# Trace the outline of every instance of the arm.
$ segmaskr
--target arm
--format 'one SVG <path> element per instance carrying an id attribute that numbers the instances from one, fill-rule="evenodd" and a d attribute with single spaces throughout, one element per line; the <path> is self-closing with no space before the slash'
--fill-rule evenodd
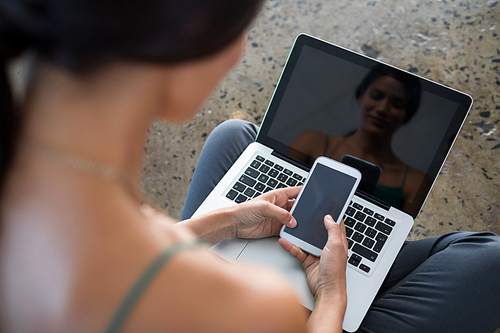
<path id="1" fill-rule="evenodd" d="M 279 241 L 283 248 L 296 258 L 303 265 L 307 278 L 308 285 L 315 300 L 315 306 L 308 322 L 309 332 L 342 332 L 342 325 L 345 313 L 347 303 L 346 284 L 347 244 L 344 224 L 339 225 L 334 222 L 330 215 L 325 216 L 325 226 L 328 232 L 328 242 L 323 250 L 320 258 L 307 254 L 284 239 Z"/>
<path id="2" fill-rule="evenodd" d="M 277 235 L 283 224 L 295 228 L 296 222 L 289 211 L 293 203 L 293 199 L 298 195 L 301 187 L 293 187 L 268 192 L 256 198 L 244 203 L 223 208 L 218 209 L 194 218 L 177 223 L 180 226 L 185 226 L 192 230 L 198 237 L 216 243 L 224 239 L 232 237 L 253 238 L 259 238 Z"/>
<path id="3" fill-rule="evenodd" d="M 194 218 L 179 222 L 175 225 L 184 226 L 192 230 L 198 238 L 204 239 L 213 243 L 216 243 L 226 238 L 235 237 L 236 233 L 236 227 L 233 221 L 232 215 L 234 214 L 231 209 L 233 207 L 226 207 L 215 210 Z"/>

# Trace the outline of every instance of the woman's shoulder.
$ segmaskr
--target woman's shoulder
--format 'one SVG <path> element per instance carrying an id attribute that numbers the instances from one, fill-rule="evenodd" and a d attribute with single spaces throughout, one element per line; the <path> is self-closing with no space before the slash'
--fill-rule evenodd
<path id="1" fill-rule="evenodd" d="M 135 331 L 147 325 L 163 326 L 174 331 L 198 332 L 196 331 L 211 332 L 229 331 L 234 332 L 273 332 L 277 331 L 298 332 L 305 330 L 306 315 L 287 283 L 275 273 L 259 267 L 231 264 L 225 261 L 206 249 L 201 248 L 180 253 L 173 258 L 169 264 L 165 266 L 151 284 L 142 301 L 131 315 L 127 331 Z"/>

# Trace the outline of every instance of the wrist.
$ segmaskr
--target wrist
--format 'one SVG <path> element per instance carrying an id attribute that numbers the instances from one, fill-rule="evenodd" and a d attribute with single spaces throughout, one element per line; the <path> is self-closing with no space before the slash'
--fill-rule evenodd
<path id="1" fill-rule="evenodd" d="M 309 332 L 342 332 L 342 326 L 345 314 L 347 302 L 347 298 L 346 293 L 337 293 L 339 294 L 323 295 L 317 298 L 311 315 L 308 322 Z"/>
<path id="2" fill-rule="evenodd" d="M 192 230 L 197 236 L 213 243 L 217 243 L 225 239 L 232 237 L 236 234 L 236 226 L 233 221 L 231 207 L 221 208 L 190 219 L 179 222 L 179 224 L 183 224 Z"/>
<path id="3" fill-rule="evenodd" d="M 315 306 L 318 305 L 324 305 L 330 307 L 334 307 L 339 310 L 342 310 L 342 313 L 344 313 L 347 305 L 347 295 L 346 291 L 341 291 L 343 292 L 329 293 L 323 293 L 317 296 L 315 302 Z"/>

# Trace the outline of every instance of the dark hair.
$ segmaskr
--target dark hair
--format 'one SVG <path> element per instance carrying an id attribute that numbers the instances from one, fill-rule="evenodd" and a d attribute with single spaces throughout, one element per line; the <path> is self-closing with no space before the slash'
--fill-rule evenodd
<path id="1" fill-rule="evenodd" d="M 383 64 L 379 64 L 370 70 L 370 71 L 364 78 L 358 86 L 355 92 L 356 99 L 359 100 L 365 93 L 372 83 L 376 81 L 378 78 L 386 76 L 390 77 L 400 82 L 405 87 L 405 109 L 406 113 L 403 122 L 404 125 L 413 117 L 419 107 L 421 91 L 419 79 L 415 76 L 392 67 Z"/>
<path id="2" fill-rule="evenodd" d="M 227 46 L 243 33 L 260 9 L 263 0 L 2 0 L 0 4 L 0 173 L 0 190 L 15 147 L 15 138 L 19 127 L 13 107 L 9 84 L 5 73 L 7 61 L 29 47 L 35 49 L 40 56 L 59 65 L 74 71 L 86 71 L 110 60 L 118 59 L 172 63 L 208 56 Z"/>

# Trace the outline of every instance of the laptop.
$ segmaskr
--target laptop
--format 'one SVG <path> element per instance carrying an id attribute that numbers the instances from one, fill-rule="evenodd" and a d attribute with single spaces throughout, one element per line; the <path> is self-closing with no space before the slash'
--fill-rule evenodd
<path id="1" fill-rule="evenodd" d="M 300 34 L 295 41 L 280 78 L 255 141 L 250 144 L 194 214 L 198 216 L 214 209 L 244 202 L 273 189 L 303 184 L 316 157 L 327 156 L 358 168 L 362 174 L 361 182 L 344 217 L 349 245 L 347 272 L 347 308 L 343 325 L 344 330 L 351 332 L 357 330 L 405 240 L 432 187 L 472 105 L 472 97 L 453 89 L 306 34 Z M 227 260 L 256 263 L 273 267 L 281 271 L 295 290 L 302 304 L 311 310 L 315 305 L 308 288 L 302 266 L 279 245 L 276 236 L 264 239 L 252 240 L 234 238 L 225 240 L 215 245 L 212 250 Z"/>

